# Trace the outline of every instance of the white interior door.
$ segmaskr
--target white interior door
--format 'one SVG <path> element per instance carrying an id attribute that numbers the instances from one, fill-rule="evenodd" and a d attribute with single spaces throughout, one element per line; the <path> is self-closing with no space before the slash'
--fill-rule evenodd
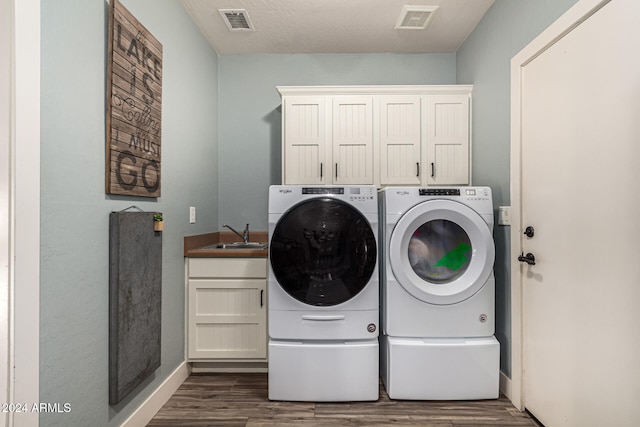
<path id="1" fill-rule="evenodd" d="M 640 3 L 636 0 L 612 0 L 534 59 L 522 69 L 521 227 L 534 226 L 534 237 L 521 236 L 521 251 L 535 255 L 535 265 L 522 264 L 524 404 L 545 426 L 640 426 L 640 414 L 634 409 L 640 395 L 640 243 L 640 163 L 640 26 L 636 23 L 640 13 Z"/>

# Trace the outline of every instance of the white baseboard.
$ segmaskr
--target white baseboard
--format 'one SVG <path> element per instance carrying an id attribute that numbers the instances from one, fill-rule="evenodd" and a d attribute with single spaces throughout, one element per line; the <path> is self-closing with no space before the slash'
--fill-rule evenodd
<path id="1" fill-rule="evenodd" d="M 137 427 L 147 425 L 155 415 L 170 398 L 185 380 L 189 375 L 189 368 L 187 363 L 183 362 L 169 376 L 134 412 L 128 419 L 121 424 L 121 427 Z"/>
<path id="2" fill-rule="evenodd" d="M 511 379 L 505 375 L 502 371 L 500 371 L 499 388 L 501 393 L 505 395 L 511 402 L 512 400 L 512 388 Z"/>
<path id="3" fill-rule="evenodd" d="M 228 361 L 220 362 L 222 361 L 210 362 L 192 362 L 190 364 L 192 373 L 231 373 L 235 372 L 250 373 L 264 373 L 268 372 L 268 366 L 267 362 L 246 362 Z"/>

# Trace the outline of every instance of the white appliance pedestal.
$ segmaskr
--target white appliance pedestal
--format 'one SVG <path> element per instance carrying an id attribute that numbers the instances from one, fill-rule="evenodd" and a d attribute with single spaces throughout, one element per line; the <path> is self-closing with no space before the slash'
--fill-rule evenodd
<path id="1" fill-rule="evenodd" d="M 381 376 L 390 399 L 421 400 L 461 400 L 496 399 L 499 395 L 499 343 L 495 337 L 448 339 L 399 338 L 381 335 Z"/>
<path id="2" fill-rule="evenodd" d="M 270 400 L 296 401 L 375 401 L 379 399 L 378 366 L 379 345 L 377 338 L 372 340 L 331 342 L 319 341 L 296 341 L 298 342 L 269 340 L 269 368 L 268 375 Z"/>

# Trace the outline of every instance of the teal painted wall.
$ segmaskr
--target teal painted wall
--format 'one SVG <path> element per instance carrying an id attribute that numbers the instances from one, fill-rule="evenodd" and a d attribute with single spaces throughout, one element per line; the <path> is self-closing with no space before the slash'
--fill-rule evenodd
<path id="1" fill-rule="evenodd" d="M 574 4 L 577 0 L 497 0 L 456 54 L 457 84 L 474 84 L 472 133 L 473 147 L 473 183 L 479 185 L 487 185 L 492 188 L 495 207 L 510 205 L 510 59 Z M 501 369 L 507 376 L 511 376 L 511 313 L 510 273 L 510 227 L 497 225 L 497 211 L 494 235 L 496 246 L 495 274 L 496 278 L 496 335 L 501 343 Z"/>
<path id="2" fill-rule="evenodd" d="M 108 1 L 42 0 L 41 66 L 41 279 L 40 330 L 40 402 L 70 403 L 71 413 L 44 413 L 40 415 L 40 426 L 118 426 L 184 361 L 184 281 L 183 236 L 209 232 L 217 227 L 217 134 L 218 58 L 178 1 L 122 0 L 124 4 L 163 45 L 162 166 L 162 197 L 154 199 L 105 195 L 105 113 Z M 164 212 L 161 367 L 119 405 L 110 408 L 108 401 L 109 214 L 133 205 L 148 211 Z M 198 221 L 194 226 L 188 223 L 188 206 L 198 207 Z"/>

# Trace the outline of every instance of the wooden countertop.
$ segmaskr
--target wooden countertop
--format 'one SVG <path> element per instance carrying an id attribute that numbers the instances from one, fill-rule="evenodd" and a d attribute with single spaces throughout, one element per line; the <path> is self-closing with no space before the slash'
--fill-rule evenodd
<path id="1" fill-rule="evenodd" d="M 266 258 L 268 255 L 268 249 L 202 249 L 202 248 L 219 243 L 228 243 L 242 240 L 232 232 L 215 232 L 210 233 L 184 237 L 184 257 L 211 257 L 222 258 L 253 257 Z M 267 232 L 250 232 L 250 242 L 268 242 L 268 236 Z"/>

